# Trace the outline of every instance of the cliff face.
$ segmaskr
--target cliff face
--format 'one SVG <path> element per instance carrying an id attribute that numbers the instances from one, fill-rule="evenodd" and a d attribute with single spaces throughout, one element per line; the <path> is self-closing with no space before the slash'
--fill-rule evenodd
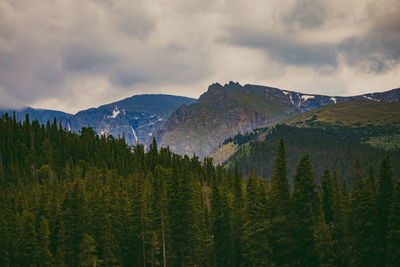
<path id="1" fill-rule="evenodd" d="M 170 146 L 171 150 L 178 153 L 192 155 L 194 153 L 200 157 L 206 156 L 227 138 L 238 133 L 244 133 L 266 124 L 274 122 L 289 115 L 297 113 L 296 108 L 286 106 L 287 103 L 281 103 L 270 91 L 278 92 L 280 90 L 271 88 L 267 91 L 265 87 L 247 86 L 242 86 L 237 83 L 229 83 L 224 86 L 217 84 L 213 84 L 209 87 L 207 92 L 200 97 L 198 101 L 190 105 L 183 105 L 174 112 L 166 123 L 156 135 L 161 146 Z"/>

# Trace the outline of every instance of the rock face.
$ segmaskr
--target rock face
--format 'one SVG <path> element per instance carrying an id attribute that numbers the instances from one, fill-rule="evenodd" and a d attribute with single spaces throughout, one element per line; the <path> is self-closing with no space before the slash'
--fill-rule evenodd
<path id="1" fill-rule="evenodd" d="M 306 94 L 268 87 L 249 84 L 242 86 L 238 83 L 230 82 L 223 86 L 217 83 L 210 85 L 207 92 L 202 95 L 199 100 L 190 105 L 183 105 L 173 113 L 166 123 L 156 132 L 157 140 L 161 146 L 169 146 L 175 153 L 191 155 L 195 154 L 201 158 L 207 156 L 214 150 L 226 139 L 240 133 L 249 132 L 257 128 L 279 121 L 292 115 L 309 111 L 325 105 L 333 104 L 353 100 L 380 101 L 392 102 L 400 100 L 400 88 L 381 93 L 375 93 L 349 97 L 336 97 Z"/>
<path id="2" fill-rule="evenodd" d="M 154 132 L 160 128 L 166 121 L 173 111 L 175 111 L 180 105 L 193 103 L 195 99 L 185 97 L 166 95 L 138 95 L 119 101 L 105 105 L 99 107 L 81 111 L 74 115 L 63 119 L 62 124 L 68 130 L 79 132 L 82 127 L 91 127 L 100 135 L 124 136 L 126 141 L 130 145 L 134 145 L 140 143 L 146 144 L 152 137 Z"/>

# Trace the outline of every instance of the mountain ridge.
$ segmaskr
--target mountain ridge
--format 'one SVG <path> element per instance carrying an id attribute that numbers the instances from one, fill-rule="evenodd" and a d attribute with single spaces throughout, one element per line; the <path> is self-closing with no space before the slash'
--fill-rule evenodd
<path id="1" fill-rule="evenodd" d="M 116 137 L 124 137 L 126 141 L 129 145 L 135 145 L 140 143 L 147 144 L 156 130 L 160 128 L 169 115 L 181 105 L 187 103 L 191 103 L 196 100 L 186 97 L 161 94 L 143 94 L 130 97 L 94 108 L 81 111 L 67 118 L 62 121 L 64 127 L 72 131 L 77 132 L 83 127 L 91 127 L 100 135 L 112 135 Z"/>
<path id="2" fill-rule="evenodd" d="M 38 120 L 41 124 L 45 124 L 49 120 L 52 122 L 55 117 L 58 122 L 67 117 L 73 115 L 71 114 L 56 110 L 44 109 L 40 109 L 29 107 L 23 107 L 25 108 L 13 109 L 0 109 L 0 114 L 3 114 L 8 113 L 11 117 L 15 111 L 16 118 L 19 120 L 25 120 L 27 114 L 28 115 L 29 115 L 30 120 Z"/>
<path id="3" fill-rule="evenodd" d="M 278 88 L 248 84 L 243 86 L 236 82 L 231 81 L 223 86 L 218 83 L 211 84 L 206 92 L 193 104 L 181 107 L 173 113 L 166 123 L 156 132 L 157 140 L 161 146 L 169 146 L 171 150 L 179 154 L 195 154 L 200 157 L 206 157 L 226 139 L 240 133 L 249 132 L 257 128 L 275 123 L 290 116 L 310 111 L 323 106 L 355 100 L 383 102 L 394 102 L 400 100 L 400 88 L 393 89 L 388 91 L 371 93 L 353 96 L 336 96 L 316 95 L 284 90 Z"/>

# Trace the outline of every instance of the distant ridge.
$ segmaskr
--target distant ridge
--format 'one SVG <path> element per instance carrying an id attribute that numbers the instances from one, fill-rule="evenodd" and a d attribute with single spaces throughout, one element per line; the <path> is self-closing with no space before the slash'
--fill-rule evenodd
<path id="1" fill-rule="evenodd" d="M 67 113 L 55 110 L 40 109 L 36 109 L 31 107 L 25 107 L 27 108 L 17 109 L 0 109 L 0 114 L 3 114 L 8 113 L 12 117 L 15 111 L 16 118 L 19 120 L 25 120 L 27 114 L 28 116 L 29 114 L 29 118 L 32 122 L 32 120 L 38 120 L 40 124 L 41 123 L 44 124 L 48 121 L 54 122 L 53 121 L 55 117 L 58 122 L 59 122 L 67 117 L 73 115 Z"/>

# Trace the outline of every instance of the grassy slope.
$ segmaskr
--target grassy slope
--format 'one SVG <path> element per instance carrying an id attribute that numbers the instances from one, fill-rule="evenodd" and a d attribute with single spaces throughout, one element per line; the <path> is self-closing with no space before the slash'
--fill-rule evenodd
<path id="1" fill-rule="evenodd" d="M 311 126 L 316 123 L 324 123 L 332 125 L 353 127 L 372 126 L 379 126 L 392 125 L 400 128 L 400 102 L 389 103 L 381 102 L 359 101 L 351 101 L 332 105 L 325 106 L 315 110 L 294 116 L 284 120 L 282 122 L 286 124 L 300 126 Z"/>

